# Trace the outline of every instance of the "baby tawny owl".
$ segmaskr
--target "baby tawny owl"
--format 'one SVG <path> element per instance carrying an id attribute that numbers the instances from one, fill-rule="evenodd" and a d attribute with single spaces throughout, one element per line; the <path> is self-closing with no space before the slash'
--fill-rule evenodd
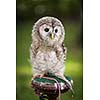
<path id="1" fill-rule="evenodd" d="M 38 75 L 42 76 L 47 73 L 51 73 L 56 76 L 63 79 L 69 84 L 69 85 L 71 89 L 71 85 L 69 81 L 65 79 L 64 74 L 64 63 L 66 52 L 66 50 L 64 46 L 63 45 L 64 37 L 65 33 L 64 28 L 62 24 L 57 18 L 51 17 L 44 17 L 40 19 L 34 24 L 32 32 L 32 42 L 30 51 L 30 55 L 33 71 L 33 77 L 37 76 Z"/>

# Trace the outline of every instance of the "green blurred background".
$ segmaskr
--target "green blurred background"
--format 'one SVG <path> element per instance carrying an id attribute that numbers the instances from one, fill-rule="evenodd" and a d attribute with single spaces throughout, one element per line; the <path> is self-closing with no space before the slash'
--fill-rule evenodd
<path id="1" fill-rule="evenodd" d="M 82 20 L 83 22 L 82 15 L 82 9 L 83 7 L 82 0 L 17 0 L 17 5 L 16 9 L 17 15 L 17 26 L 16 43 L 17 49 L 16 54 L 17 56 L 16 73 L 17 80 L 16 81 L 17 94 L 16 96 L 17 100 L 39 100 L 37 96 L 35 96 L 33 91 L 29 83 L 31 79 L 32 75 L 32 69 L 30 63 L 28 62 L 29 56 L 29 49 L 31 42 L 31 37 L 32 27 L 34 23 L 35 22 L 40 18 L 44 16 L 52 16 L 56 17 L 61 20 L 64 25 L 66 33 L 65 38 L 65 42 L 64 40 L 65 45 L 68 49 L 65 74 L 69 76 L 71 76 L 74 81 L 74 92 L 75 90 L 74 100 L 83 100 L 83 57 L 83 39 Z M 71 94 L 72 93 L 68 92 L 61 95 L 61 100 L 71 100 Z"/>

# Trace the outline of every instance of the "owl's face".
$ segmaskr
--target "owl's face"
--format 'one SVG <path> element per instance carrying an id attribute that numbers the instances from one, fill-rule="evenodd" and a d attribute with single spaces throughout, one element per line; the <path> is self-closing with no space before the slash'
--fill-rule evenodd
<path id="1" fill-rule="evenodd" d="M 36 27 L 35 28 L 39 36 L 42 40 L 42 41 L 46 41 L 45 42 L 48 46 L 52 46 L 53 45 L 59 41 L 63 38 L 64 40 L 64 30 L 63 26 L 59 20 L 53 17 L 43 17 L 43 18 L 38 21 L 37 20 Z M 37 30 L 36 28 L 37 26 Z"/>

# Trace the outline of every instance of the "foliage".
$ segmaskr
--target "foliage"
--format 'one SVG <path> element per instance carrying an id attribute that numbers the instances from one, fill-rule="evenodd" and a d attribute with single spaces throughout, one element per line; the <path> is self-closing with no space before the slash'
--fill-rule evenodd
<path id="1" fill-rule="evenodd" d="M 80 18 L 82 13 L 82 0 L 17 0 L 17 19 L 22 20 L 37 18 L 41 17 L 39 16 L 49 15 L 64 19 L 65 18 Z"/>

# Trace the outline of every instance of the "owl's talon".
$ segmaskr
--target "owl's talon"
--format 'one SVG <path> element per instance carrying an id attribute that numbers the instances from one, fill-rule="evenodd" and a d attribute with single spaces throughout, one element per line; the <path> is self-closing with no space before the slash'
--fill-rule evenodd
<path id="1" fill-rule="evenodd" d="M 34 78 L 32 79 L 39 78 L 39 75 L 36 75 L 32 77 Z"/>
<path id="2" fill-rule="evenodd" d="M 44 74 L 42 75 L 37 75 L 33 76 L 33 79 L 37 78 L 41 78 L 45 75 Z"/>
<path id="3" fill-rule="evenodd" d="M 40 75 L 40 78 L 44 77 L 44 73 L 43 75 Z"/>

